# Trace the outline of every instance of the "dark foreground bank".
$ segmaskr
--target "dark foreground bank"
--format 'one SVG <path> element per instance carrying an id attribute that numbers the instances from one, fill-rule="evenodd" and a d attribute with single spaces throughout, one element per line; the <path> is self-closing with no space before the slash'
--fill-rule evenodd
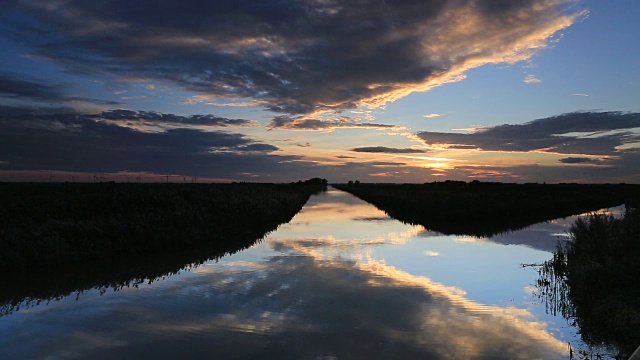
<path id="1" fill-rule="evenodd" d="M 619 205 L 638 197 L 640 186 L 623 184 L 600 184 L 596 185 L 576 184 L 519 184 L 448 181 L 423 184 L 332 184 L 332 186 L 348 192 L 378 207 L 392 217 L 404 222 L 423 225 L 427 229 L 450 235 L 490 236 L 505 232 L 517 230 L 537 223 Z"/>
<path id="2" fill-rule="evenodd" d="M 640 344 L 640 289 L 638 282 L 640 275 L 640 209 L 629 209 L 621 219 L 609 215 L 598 214 L 576 221 L 570 231 L 571 241 L 558 248 L 552 260 L 545 263 L 540 270 L 540 277 L 537 284 L 541 296 L 552 311 L 559 312 L 566 318 L 580 328 L 581 337 L 585 343 L 593 345 L 612 345 L 619 349 L 626 359 Z"/>
<path id="3" fill-rule="evenodd" d="M 75 184 L 0 184 L 0 277 L 4 286 L 0 291 L 0 305 L 4 303 L 4 313 L 9 312 L 24 299 L 47 300 L 91 288 L 117 288 L 163 277 L 195 264 L 249 247 L 266 234 L 292 218 L 304 205 L 312 193 L 321 191 L 326 184 L 320 178 L 289 184 L 139 184 L 117 183 Z"/>

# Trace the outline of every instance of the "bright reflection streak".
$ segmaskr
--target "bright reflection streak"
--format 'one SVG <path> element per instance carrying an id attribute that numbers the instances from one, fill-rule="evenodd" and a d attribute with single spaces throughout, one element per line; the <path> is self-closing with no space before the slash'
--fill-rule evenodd
<path id="1" fill-rule="evenodd" d="M 545 323 L 527 308 L 519 308 L 510 303 L 501 306 L 472 299 L 465 288 L 434 280 L 433 276 L 413 273 L 410 264 L 416 259 L 420 268 L 442 269 L 436 264 L 448 261 L 464 246 L 475 257 L 482 256 L 481 244 L 456 243 L 455 238 L 437 234 L 392 220 L 381 211 L 346 193 L 332 191 L 312 198 L 301 212 L 255 247 L 215 262 L 211 262 L 163 282 L 90 299 L 87 295 L 78 301 L 68 301 L 22 313 L 12 319 L 30 332 L 9 331 L 17 326 L 0 326 L 0 335 L 6 348 L 23 349 L 20 358 L 34 358 L 44 353 L 53 358 L 125 357 L 142 353 L 147 358 L 208 356 L 213 353 L 218 357 L 324 358 L 337 357 L 371 358 L 383 353 L 390 358 L 423 358 L 436 359 L 469 358 L 556 359 L 566 356 L 566 343 L 553 336 Z M 477 277 L 491 275 L 478 268 Z M 461 262 L 449 270 L 470 265 Z M 517 291 L 532 291 L 519 284 Z M 47 337 L 46 345 L 37 340 Z"/>
<path id="2" fill-rule="evenodd" d="M 435 313 L 429 310 L 423 320 L 425 328 L 438 328 L 439 333 L 429 332 L 429 341 L 446 343 L 469 354 L 482 353 L 487 341 L 513 341 L 512 346 L 524 339 L 542 344 L 547 349 L 558 356 L 566 353 L 566 344 L 549 333 L 544 323 L 533 321 L 534 317 L 528 310 L 511 307 L 505 308 L 480 304 L 465 297 L 466 293 L 463 289 L 448 286 L 434 282 L 427 277 L 415 276 L 379 261 L 372 259 L 366 247 L 370 243 L 353 243 L 349 245 L 361 247 L 361 257 L 355 264 L 346 264 L 339 254 L 327 253 L 320 239 L 311 248 L 307 242 L 293 239 L 270 239 L 271 246 L 280 249 L 286 248 L 293 252 L 300 253 L 307 257 L 313 258 L 315 263 L 322 264 L 323 268 L 335 268 L 354 267 L 364 273 L 373 276 L 368 282 L 369 286 L 408 288 L 420 288 L 427 294 L 447 304 L 447 311 Z M 420 338 L 419 334 L 413 334 L 412 339 Z M 454 318 L 450 318 L 451 314 L 458 314 Z M 442 333 L 445 328 L 450 330 Z M 332 244 L 336 239 L 330 239 Z"/>
<path id="3" fill-rule="evenodd" d="M 363 237 L 339 236 L 344 228 L 349 235 L 353 233 L 366 234 L 369 227 L 376 226 L 376 221 L 357 221 L 355 217 L 338 227 L 324 228 L 328 221 L 343 218 L 345 213 L 362 212 L 360 219 L 377 219 L 384 222 L 384 214 L 368 204 L 350 204 L 348 208 L 338 201 L 330 201 L 320 205 L 313 204 L 294 218 L 294 222 L 304 220 L 308 227 L 318 226 L 318 231 L 330 231 L 332 235 L 321 236 L 312 239 L 287 237 L 287 230 L 282 235 L 279 231 L 268 238 L 269 246 L 282 252 L 296 253 L 313 258 L 315 262 L 331 267 L 343 267 L 345 255 L 354 262 L 359 271 L 372 274 L 373 278 L 368 281 L 369 286 L 389 286 L 389 281 L 397 286 L 413 288 L 420 287 L 427 293 L 446 300 L 456 308 L 463 308 L 469 318 L 483 318 L 482 322 L 465 323 L 464 328 L 482 328 L 482 332 L 497 337 L 504 331 L 504 326 L 508 326 L 520 336 L 543 344 L 558 356 L 566 353 L 566 344 L 549 333 L 545 323 L 535 321 L 532 313 L 527 310 L 510 307 L 487 306 L 468 299 L 464 290 L 434 282 L 427 277 L 415 276 L 373 258 L 375 246 L 395 244 L 405 244 L 425 230 L 419 226 L 407 226 L 408 230 L 388 233 L 384 236 L 372 237 Z M 483 344 L 473 332 L 464 336 L 461 330 L 456 336 L 456 345 L 471 354 L 479 351 Z M 439 319 L 431 314 L 425 321 L 425 326 L 438 326 L 457 328 L 460 324 L 452 324 L 446 319 Z M 461 237 L 453 239 L 463 242 L 485 242 L 486 239 L 467 238 Z M 424 254 L 433 257 L 439 256 L 440 252 L 429 250 Z M 452 341 L 448 338 L 441 341 Z"/>

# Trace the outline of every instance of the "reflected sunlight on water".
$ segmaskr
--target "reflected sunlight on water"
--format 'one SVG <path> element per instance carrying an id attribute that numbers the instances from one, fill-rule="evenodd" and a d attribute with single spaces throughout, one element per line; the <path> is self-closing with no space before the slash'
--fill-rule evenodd
<path id="1" fill-rule="evenodd" d="M 181 358 L 197 356 L 221 358 L 398 358 L 559 359 L 568 357 L 567 341 L 575 348 L 580 345 L 575 330 L 560 318 L 546 314 L 543 306 L 532 295 L 537 273 L 532 269 L 522 269 L 519 264 L 545 261 L 551 257 L 551 246 L 570 224 L 572 219 L 537 225 L 524 230 L 490 238 L 445 236 L 390 219 L 380 210 L 346 193 L 332 190 L 312 198 L 295 217 L 252 248 L 216 262 L 209 262 L 166 280 L 101 296 L 94 290 L 76 300 L 71 298 L 25 310 L 0 318 L 0 359 L 88 358 Z"/>

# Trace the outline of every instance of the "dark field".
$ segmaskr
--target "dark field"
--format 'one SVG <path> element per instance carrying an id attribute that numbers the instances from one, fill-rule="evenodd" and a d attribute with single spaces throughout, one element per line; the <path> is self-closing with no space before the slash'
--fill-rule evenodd
<path id="1" fill-rule="evenodd" d="M 156 279 L 179 271 L 184 268 L 249 247 L 266 234 L 289 220 L 301 209 L 311 194 L 322 190 L 325 185 L 319 178 L 290 184 L 145 184 L 111 183 L 79 184 L 0 184 L 0 274 L 3 285 L 0 298 L 3 313 L 11 312 L 24 299 L 36 301 L 53 299 L 92 288 L 114 289 Z"/>
<path id="2" fill-rule="evenodd" d="M 615 185 L 549 184 L 520 184 L 447 181 L 424 184 L 341 184 L 332 186 L 350 193 L 374 205 L 392 217 L 407 223 L 423 225 L 427 229 L 446 234 L 482 236 L 490 236 L 527 227 L 532 224 L 620 205 L 632 199 L 638 199 L 640 195 L 640 186 L 621 184 Z"/>

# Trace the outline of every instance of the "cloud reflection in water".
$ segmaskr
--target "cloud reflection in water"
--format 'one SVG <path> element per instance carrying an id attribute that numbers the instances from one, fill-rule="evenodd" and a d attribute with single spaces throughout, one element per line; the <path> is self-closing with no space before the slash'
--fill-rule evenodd
<path id="1" fill-rule="evenodd" d="M 16 330 L 31 324 L 28 339 L 17 331 L 0 327 L 0 333 L 7 334 L 0 342 L 10 346 L 24 340 L 19 356 L 36 359 L 39 353 L 61 358 L 186 358 L 199 356 L 209 358 L 413 358 L 544 359 L 561 358 L 567 352 L 565 343 L 553 337 L 544 323 L 538 322 L 528 310 L 484 305 L 468 299 L 464 290 L 435 282 L 426 277 L 413 275 L 372 257 L 371 253 L 376 246 L 406 243 L 423 231 L 422 227 L 404 225 L 398 222 L 353 220 L 358 217 L 380 217 L 382 213 L 371 206 L 356 203 L 348 206 L 331 196 L 316 198 L 288 225 L 271 234 L 260 247 L 195 269 L 195 275 L 182 276 L 145 289 L 130 290 L 92 300 L 68 301 L 40 309 L 37 317 L 24 316 Z M 268 256 L 252 259 L 251 251 Z M 358 216 L 351 216 L 352 206 L 358 207 Z M 348 227 L 348 231 L 342 232 L 338 225 Z M 343 218 L 336 218 L 339 209 Z"/>

